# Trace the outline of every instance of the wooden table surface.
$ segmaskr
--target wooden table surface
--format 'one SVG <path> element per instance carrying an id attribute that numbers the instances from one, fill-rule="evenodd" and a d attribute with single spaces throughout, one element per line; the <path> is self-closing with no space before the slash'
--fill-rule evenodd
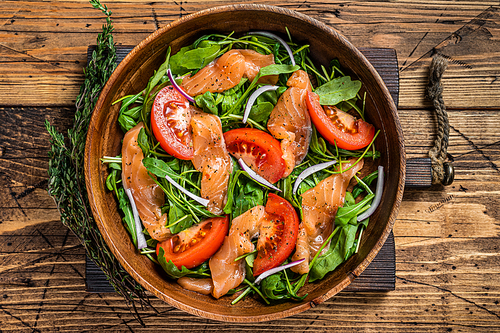
<path id="1" fill-rule="evenodd" d="M 498 1 L 448 1 L 414 0 L 383 2 L 297 0 L 260 2 L 285 7 L 311 16 L 339 30 L 357 47 L 379 47 L 397 49 L 400 79 L 399 114 L 405 137 L 408 157 L 425 157 L 436 134 L 436 120 L 424 95 L 431 54 L 434 49 L 449 58 L 450 64 L 444 76 L 444 98 L 451 126 L 449 152 L 456 170 L 455 180 L 452 186 L 406 191 L 394 229 L 396 249 L 396 290 L 388 292 L 343 292 L 317 307 L 286 319 L 256 324 L 228 324 L 196 317 L 174 308 L 156 299 L 151 300 L 159 315 L 149 308 L 139 310 L 146 325 L 141 327 L 119 295 L 86 293 L 84 277 L 84 250 L 75 237 L 61 224 L 56 206 L 47 193 L 48 139 L 43 123 L 46 118 L 63 131 L 72 123 L 75 98 L 82 82 L 87 46 L 94 43 L 104 21 L 103 15 L 83 0 L 45 2 L 41 0 L 12 1 L 2 0 L 0 6 L 0 253 L 0 331 L 95 331 L 107 329 L 118 331 L 162 330 L 183 331 L 331 331 L 338 329 L 349 331 L 480 331 L 489 332 L 500 331 L 500 240 L 499 233 L 500 169 L 500 5 Z M 125 1 L 104 1 L 113 13 L 116 43 L 123 45 L 135 45 L 155 30 L 182 16 L 213 6 L 234 3 L 230 1 Z"/>

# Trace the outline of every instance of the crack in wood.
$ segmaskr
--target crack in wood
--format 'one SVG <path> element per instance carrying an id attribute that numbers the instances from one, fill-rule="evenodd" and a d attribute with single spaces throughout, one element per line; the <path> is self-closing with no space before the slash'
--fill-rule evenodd
<path id="1" fill-rule="evenodd" d="M 445 288 L 434 285 L 427 283 L 408 279 L 400 277 L 396 275 L 396 278 L 401 280 L 404 281 L 412 283 L 426 286 L 434 288 L 447 293 L 457 298 L 475 306 L 476 307 L 483 310 L 492 315 L 500 319 L 500 315 L 490 310 L 484 306 L 482 306 L 467 298 L 456 294 L 452 291 Z"/>
<path id="2" fill-rule="evenodd" d="M 6 186 L 10 195 L 16 204 L 18 209 L 20 210 L 25 217 L 29 217 L 28 216 L 24 210 L 24 209 L 16 197 L 16 195 L 11 186 L 7 185 Z M 6 176 L 5 177 L 8 182 L 9 182 L 13 183 L 12 179 L 7 174 L 2 171 L 0 171 L 0 175 Z M 2 222 L 1 219 L 0 222 Z"/>
<path id="3" fill-rule="evenodd" d="M 155 8 L 151 8 L 153 17 L 153 21 L 155 26 L 155 30 L 158 30 L 159 28 L 159 22 L 158 22 L 156 13 L 154 9 Z"/>
<path id="4" fill-rule="evenodd" d="M 430 49 L 417 59 L 405 67 L 404 68 L 404 64 L 401 66 L 400 71 L 401 72 L 407 69 L 427 56 L 435 53 L 439 53 L 452 61 L 452 62 L 470 69 L 474 68 L 471 65 L 444 54 L 444 53 L 439 50 L 452 43 L 457 44 L 464 38 L 462 37 L 469 35 L 482 28 L 488 21 L 487 19 L 492 15 L 492 12 L 496 12 L 498 8 L 494 6 L 490 6 L 485 10 L 478 15 L 473 19 L 465 24 L 457 30 L 451 34 L 442 41 Z M 470 29 L 468 28 L 472 26 L 475 28 Z"/>
<path id="5" fill-rule="evenodd" d="M 46 179 L 45 179 L 26 189 L 19 194 L 15 196 L 17 200 L 18 199 L 21 199 L 35 191 L 37 188 L 42 189 L 47 189 L 48 180 Z"/>
<path id="6" fill-rule="evenodd" d="M 39 62 L 48 64 L 59 69 L 63 69 L 66 73 L 71 73 L 74 72 L 70 70 L 62 66 L 61 67 L 59 62 L 53 63 L 47 60 L 41 59 L 27 53 L 27 51 L 20 51 L 13 48 L 7 46 L 1 43 L 0 42 L 0 47 L 2 47 L 6 49 L 15 53 L 24 55 L 34 60 L 36 61 L 34 62 Z M 40 70 L 44 72 L 46 71 L 42 69 L 41 69 Z"/>
<path id="7" fill-rule="evenodd" d="M 477 146 L 479 150 L 486 149 L 484 148 L 489 148 L 498 145 L 500 145 L 500 141 L 497 141 L 492 143 L 480 146 Z M 457 155 L 453 156 L 454 160 L 456 160 L 462 157 L 472 153 L 476 152 L 476 150 L 471 150 L 471 151 Z"/>
<path id="8" fill-rule="evenodd" d="M 49 282 L 50 282 L 50 278 L 52 275 L 55 269 L 55 263 L 54 265 L 53 263 L 52 268 L 49 274 L 49 278 L 47 279 L 45 283 L 45 287 L 42 295 L 42 299 L 39 304 L 37 314 L 35 318 L 35 322 L 33 326 L 33 329 L 36 329 L 37 324 L 40 317 L 40 313 L 41 313 L 44 302 L 48 288 Z"/>
<path id="9" fill-rule="evenodd" d="M 0 304 L 0 310 L 1 310 L 10 317 L 18 321 L 23 325 L 33 330 L 32 332 L 40 332 L 40 330 L 38 329 L 33 328 L 30 324 L 26 323 L 23 319 L 17 316 L 6 310 L 2 304 Z"/>
<path id="10" fill-rule="evenodd" d="M 473 150 L 474 151 L 479 153 L 490 165 L 495 171 L 500 172 L 499 168 L 494 162 L 491 158 L 491 157 L 484 153 L 483 150 L 478 147 L 469 137 L 462 133 L 457 129 L 454 126 L 450 125 L 451 130 L 452 129 L 457 133 L 464 139 L 465 139 L 470 146 L 472 146 Z M 456 160 L 457 158 L 455 155 L 454 159 Z M 464 157 L 465 154 L 460 155 Z M 498 142 L 494 143 L 498 145 Z"/>
<path id="11" fill-rule="evenodd" d="M 179 5 L 179 18 L 182 18 L 183 16 L 183 12 L 184 12 L 188 13 L 186 11 L 182 6 L 183 3 L 187 3 L 184 1 L 185 2 L 181 1 L 177 2 L 175 0 L 173 1 L 178 7 Z"/>
<path id="12" fill-rule="evenodd" d="M 117 312 L 113 306 L 110 306 L 110 305 L 105 298 L 103 298 L 101 294 L 98 294 L 99 298 L 101 298 L 107 306 L 109 306 L 112 311 L 122 322 L 128 329 L 130 332 L 134 332 L 130 326 L 128 324 L 122 317 L 120 313 Z M 142 320 L 139 319 L 138 321 L 140 322 L 142 327 L 145 327 L 145 325 Z M 129 309 L 130 313 L 135 317 L 133 313 L 130 311 L 130 307 Z"/>

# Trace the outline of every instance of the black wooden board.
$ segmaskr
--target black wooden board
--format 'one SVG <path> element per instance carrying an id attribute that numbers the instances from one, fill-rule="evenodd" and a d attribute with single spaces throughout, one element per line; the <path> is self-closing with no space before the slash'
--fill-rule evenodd
<path id="1" fill-rule="evenodd" d="M 391 232 L 387 240 L 376 257 L 359 277 L 354 280 L 344 291 L 387 291 L 395 289 L 395 249 L 393 232 Z M 378 72 L 388 88 L 396 105 L 398 105 L 399 87 L 399 75 L 396 51 L 394 49 L 378 48 L 361 48 L 360 50 L 371 63 Z M 99 268 L 87 257 L 86 262 L 86 288 L 88 292 L 114 292 L 114 290 L 108 282 L 105 276 Z M 428 165 L 422 161 L 413 165 L 416 166 L 410 171 L 416 173 L 416 177 L 406 174 L 412 179 L 411 188 L 413 183 L 422 184 L 430 183 L 430 159 Z M 120 62 L 132 49 L 132 47 L 120 46 L 117 49 L 117 61 Z M 87 54 L 89 58 L 95 47 L 89 46 Z"/>

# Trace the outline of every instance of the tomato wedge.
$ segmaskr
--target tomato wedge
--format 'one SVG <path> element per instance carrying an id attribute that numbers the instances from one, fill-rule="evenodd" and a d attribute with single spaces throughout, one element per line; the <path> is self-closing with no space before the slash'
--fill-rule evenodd
<path id="1" fill-rule="evenodd" d="M 252 128 L 241 128 L 234 129 L 224 133 L 224 137 L 228 151 L 232 155 L 237 159 L 241 158 L 248 166 L 258 174 L 270 182 L 275 183 L 282 178 L 286 168 L 279 141 L 264 131 Z"/>
<path id="2" fill-rule="evenodd" d="M 293 206 L 286 200 L 273 193 L 269 193 L 267 202 L 265 208 L 268 218 L 264 223 L 264 227 L 259 230 L 265 230 L 259 237 L 257 245 L 258 252 L 253 265 L 253 275 L 257 276 L 268 270 L 278 266 L 286 260 L 295 248 L 298 234 L 299 224 L 299 218 Z"/>
<path id="3" fill-rule="evenodd" d="M 366 147 L 373 139 L 375 132 L 374 126 L 360 119 L 357 119 L 350 115 L 333 106 L 325 106 L 324 110 L 319 102 L 319 96 L 312 92 L 308 92 L 306 100 L 309 113 L 312 120 L 317 129 L 326 140 L 332 144 L 336 144 L 340 148 L 348 150 L 354 150 Z"/>
<path id="4" fill-rule="evenodd" d="M 156 252 L 158 256 L 161 247 L 164 252 L 164 257 L 166 261 L 172 260 L 173 264 L 179 269 L 183 266 L 189 269 L 199 265 L 215 254 L 222 244 L 229 228 L 229 220 L 227 216 L 225 217 L 216 217 L 205 220 L 200 223 L 180 232 L 172 237 L 164 241 L 157 244 Z"/>
<path id="5" fill-rule="evenodd" d="M 179 159 L 188 160 L 193 158 L 192 136 L 191 135 L 190 125 L 191 113 L 188 100 L 170 85 L 160 90 L 156 97 L 152 107 L 151 118 L 151 125 L 153 133 L 155 137 L 166 152 Z"/>

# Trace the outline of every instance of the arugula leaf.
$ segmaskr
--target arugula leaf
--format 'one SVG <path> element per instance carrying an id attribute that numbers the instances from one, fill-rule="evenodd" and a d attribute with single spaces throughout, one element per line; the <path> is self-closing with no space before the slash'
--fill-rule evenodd
<path id="1" fill-rule="evenodd" d="M 289 299 L 289 297 L 286 282 L 281 276 L 283 275 L 281 272 L 276 274 L 271 275 L 264 279 L 261 283 L 261 288 L 262 292 L 267 298 L 276 300 L 283 299 Z"/>
<path id="2" fill-rule="evenodd" d="M 366 196 L 363 200 L 356 204 L 348 206 L 340 207 L 338 208 L 337 213 L 335 217 L 335 225 L 343 226 L 349 223 L 353 217 L 359 216 L 360 211 L 365 208 L 368 204 L 374 197 L 374 193 Z"/>
<path id="3" fill-rule="evenodd" d="M 252 119 L 257 122 L 266 122 L 275 106 L 271 103 L 266 101 L 267 102 L 258 102 L 251 107 L 251 110 L 249 116 Z"/>
<path id="4" fill-rule="evenodd" d="M 180 270 L 175 266 L 171 260 L 167 261 L 165 258 L 165 253 L 164 249 L 160 247 L 158 254 L 157 259 L 161 266 L 170 278 L 177 279 L 184 276 L 197 277 L 205 277 L 210 276 L 208 262 L 205 262 L 198 266 L 192 269 L 188 269 L 183 265 Z"/>
<path id="5" fill-rule="evenodd" d="M 300 66 L 296 65 L 294 66 L 290 65 L 274 64 L 262 68 L 246 90 L 238 100 L 227 113 L 231 113 L 235 111 L 243 102 L 247 98 L 250 93 L 256 86 L 259 79 L 263 76 L 272 75 L 287 74 L 292 73 L 300 69 Z"/>
<path id="6" fill-rule="evenodd" d="M 171 168 L 175 166 L 177 159 L 170 162 L 166 162 L 163 160 L 156 158 L 144 158 L 142 162 L 148 171 L 160 178 L 165 178 L 166 174 L 167 175 L 177 180 L 181 177 Z"/>
<path id="7" fill-rule="evenodd" d="M 378 175 L 378 170 L 375 170 L 375 171 L 364 177 L 362 180 L 366 185 L 370 186 L 373 181 L 373 180 L 377 179 Z M 352 192 L 353 197 L 355 198 L 365 191 L 364 187 L 360 184 L 356 184 L 353 189 Z"/>
<path id="8" fill-rule="evenodd" d="M 359 91 L 361 87 L 361 81 L 357 80 L 353 81 L 352 82 L 350 76 L 345 76 L 336 78 L 326 83 L 315 89 L 315 93 L 319 95 L 321 105 L 335 105 L 343 101 L 349 100 L 355 97 Z"/>
<path id="9" fill-rule="evenodd" d="M 216 101 L 214 97 L 214 94 L 208 91 L 204 93 L 205 94 L 195 96 L 195 102 L 197 106 L 201 108 L 204 112 L 209 113 L 216 115 L 218 115 L 219 114 Z"/>
<path id="10" fill-rule="evenodd" d="M 115 190 L 119 203 L 119 207 L 124 214 L 123 220 L 124 224 L 131 236 L 135 247 L 137 247 L 137 237 L 136 226 L 132 211 L 131 205 L 123 187 L 121 187 Z"/>
<path id="11" fill-rule="evenodd" d="M 346 192 L 344 201 L 344 206 L 350 206 L 355 205 L 355 201 L 353 196 L 351 192 L 347 191 Z"/>
<path id="12" fill-rule="evenodd" d="M 216 43 L 212 43 L 208 44 L 200 43 L 198 48 L 194 48 L 191 46 L 184 47 L 177 53 L 171 57 L 170 64 L 171 69 L 173 74 L 179 75 L 183 75 L 193 70 L 202 68 L 208 64 L 212 61 L 219 55 L 220 51 L 220 46 Z"/>
<path id="13" fill-rule="evenodd" d="M 170 225 L 170 231 L 175 234 L 192 226 L 195 222 L 192 215 L 188 214 L 185 210 L 180 207 L 173 202 L 169 200 L 168 221 L 168 225 Z"/>
<path id="14" fill-rule="evenodd" d="M 141 128 L 138 135 L 137 142 L 142 151 L 144 156 L 148 156 L 150 149 L 149 143 L 148 141 L 148 137 L 144 129 L 145 128 Z"/>
<path id="15" fill-rule="evenodd" d="M 233 157 L 232 159 L 233 165 L 233 172 L 230 176 L 230 179 L 228 184 L 227 201 L 225 206 L 223 210 L 225 214 L 231 214 L 233 209 L 232 209 L 235 196 L 234 194 L 235 192 L 235 187 L 238 182 L 238 179 L 242 172 L 234 161 Z"/>
<path id="16" fill-rule="evenodd" d="M 346 249 L 350 249 L 353 244 L 347 243 L 347 236 L 346 232 L 349 233 L 351 228 L 358 228 L 347 223 L 345 226 L 339 226 L 335 228 L 341 228 L 339 233 L 338 231 L 331 240 L 330 246 L 326 253 L 318 257 L 310 269 L 309 276 L 309 282 L 313 282 L 322 279 L 327 273 L 336 269 L 340 264 L 344 262 Z"/>
<path id="17" fill-rule="evenodd" d="M 166 75 L 169 66 L 171 49 L 169 46 L 168 48 L 165 62 L 161 64 L 157 71 L 155 71 L 153 76 L 149 79 L 148 84 L 144 91 L 144 102 L 142 106 L 141 115 L 141 120 L 147 133 L 150 133 L 149 128 L 149 115 L 151 111 L 151 108 L 157 93 L 163 86 L 167 86 L 165 82 L 157 87 L 160 82 Z M 156 86 L 156 93 L 152 93 L 155 88 Z"/>
<path id="18" fill-rule="evenodd" d="M 234 202 L 233 217 L 234 218 L 242 214 L 248 210 L 258 205 L 263 205 L 264 201 L 264 193 L 261 186 L 253 181 L 249 179 L 243 186 L 239 188 L 239 192 L 235 198 Z"/>
<path id="19" fill-rule="evenodd" d="M 131 117 L 124 114 L 120 114 L 118 118 L 118 121 L 123 132 L 125 133 L 137 125 L 137 122 Z"/>

